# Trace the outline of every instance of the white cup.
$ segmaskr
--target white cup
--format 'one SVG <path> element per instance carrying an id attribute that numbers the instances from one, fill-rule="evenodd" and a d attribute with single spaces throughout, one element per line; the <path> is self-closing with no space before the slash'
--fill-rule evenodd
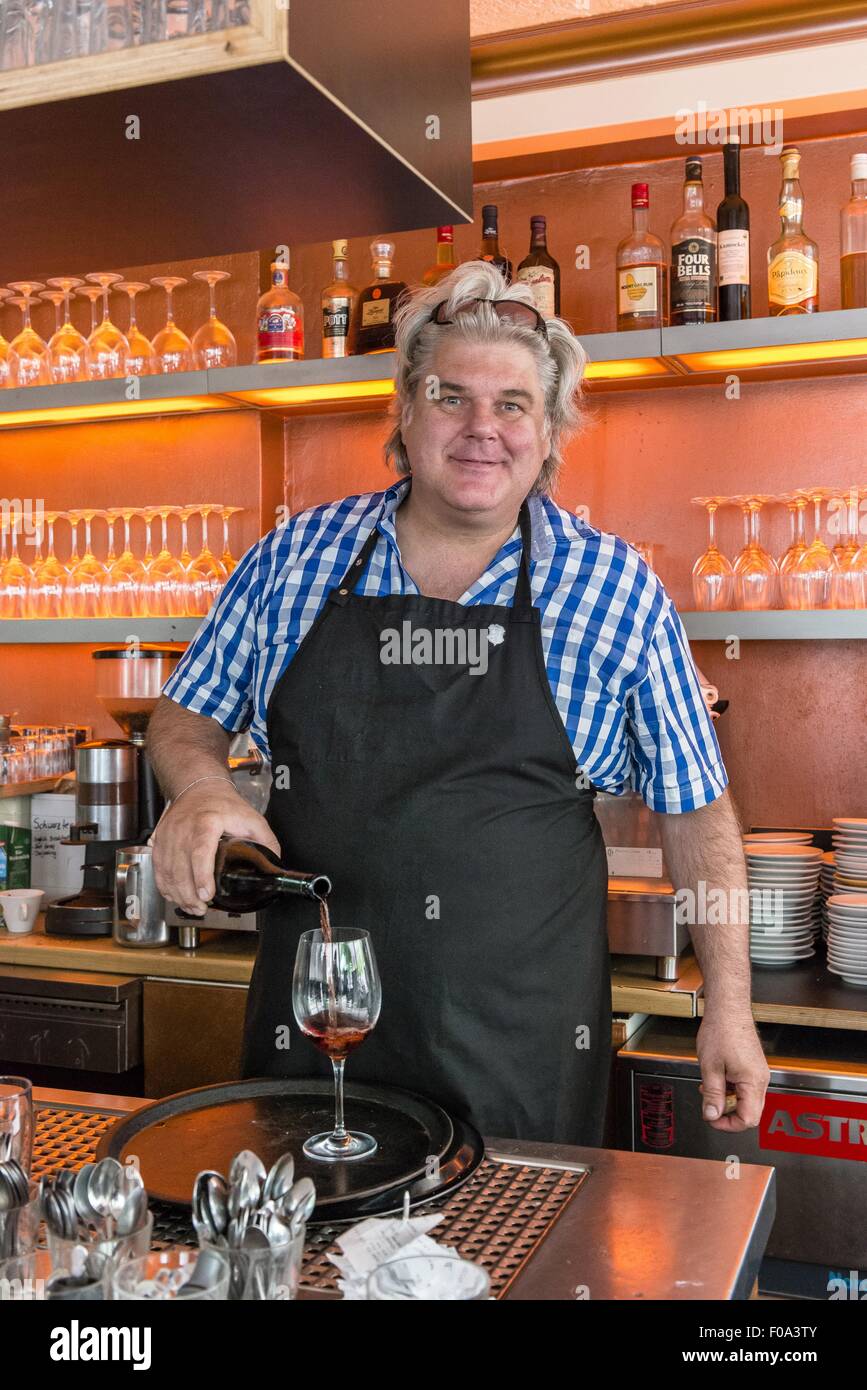
<path id="1" fill-rule="evenodd" d="M 31 888 L 0 891 L 0 907 L 6 927 L 11 933 L 26 934 L 33 930 L 40 908 L 44 890 Z"/>

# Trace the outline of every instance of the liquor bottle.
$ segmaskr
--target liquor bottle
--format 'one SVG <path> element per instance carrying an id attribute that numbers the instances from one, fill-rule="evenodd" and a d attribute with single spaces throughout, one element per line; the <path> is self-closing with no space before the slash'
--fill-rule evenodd
<path id="1" fill-rule="evenodd" d="M 257 306 L 257 338 L 256 363 L 281 362 L 301 359 L 304 355 L 304 314 L 302 300 L 289 287 L 289 266 L 276 260 L 271 266 L 271 288 L 260 297 Z"/>
<path id="2" fill-rule="evenodd" d="M 803 227 L 804 196 L 799 176 L 801 154 L 797 148 L 787 147 L 781 153 L 782 181 L 779 210 L 781 221 L 781 234 L 768 250 L 768 274 L 769 314 L 773 316 L 819 312 L 818 274 L 818 246 L 805 233 Z"/>
<path id="3" fill-rule="evenodd" d="M 498 232 L 498 209 L 496 205 L 486 205 L 482 208 L 483 236 L 482 248 L 479 255 L 479 259 L 493 264 L 504 276 L 507 282 L 511 282 L 513 275 L 513 266 L 509 258 L 500 250 Z"/>
<path id="4" fill-rule="evenodd" d="M 667 322 L 667 258 L 663 242 L 648 230 L 649 208 L 649 186 L 645 183 L 632 184 L 632 231 L 618 245 L 616 258 L 617 331 L 663 327 Z"/>
<path id="5" fill-rule="evenodd" d="M 843 308 L 867 308 L 867 154 L 862 153 L 851 156 L 852 197 L 844 207 L 841 216 L 841 299 Z"/>
<path id="6" fill-rule="evenodd" d="M 435 263 L 426 270 L 423 276 L 423 283 L 427 286 L 432 286 L 436 284 L 456 267 L 454 248 L 454 230 L 452 226 L 437 227 L 437 258 Z"/>
<path id="7" fill-rule="evenodd" d="M 216 892 L 211 905 L 232 914 L 243 914 L 260 910 L 284 895 L 303 895 L 322 903 L 332 888 L 330 880 L 322 874 L 296 872 L 285 868 L 271 850 L 254 842 L 224 835 L 218 843 L 214 869 Z"/>
<path id="8" fill-rule="evenodd" d="M 717 212 L 718 249 L 719 319 L 725 321 L 749 319 L 751 315 L 750 264 L 750 224 L 749 207 L 740 192 L 740 137 L 732 131 L 729 142 L 723 146 L 725 186 L 725 194 Z"/>
<path id="9" fill-rule="evenodd" d="M 351 322 L 357 307 L 358 289 L 349 283 L 347 268 L 348 247 L 346 240 L 336 240 L 332 243 L 333 251 L 333 280 L 322 292 L 321 300 L 322 322 L 322 358 L 341 358 L 347 356 Z"/>
<path id="10" fill-rule="evenodd" d="M 717 316 L 717 272 L 716 268 L 717 240 L 715 223 L 704 207 L 703 198 L 702 161 L 698 156 L 686 159 L 683 211 L 671 227 L 670 323 L 674 325 L 713 323 Z"/>
<path id="11" fill-rule="evenodd" d="M 546 216 L 531 216 L 531 239 L 529 252 L 518 266 L 516 280 L 530 285 L 537 310 L 545 319 L 560 315 L 560 268 L 558 262 L 548 253 L 546 231 Z"/>
<path id="12" fill-rule="evenodd" d="M 377 239 L 372 242 L 370 247 L 375 280 L 360 293 L 355 321 L 355 332 L 350 334 L 351 352 L 365 354 L 394 349 L 394 313 L 399 299 L 407 287 L 404 282 L 392 279 L 392 270 L 395 248 L 394 243 Z"/>

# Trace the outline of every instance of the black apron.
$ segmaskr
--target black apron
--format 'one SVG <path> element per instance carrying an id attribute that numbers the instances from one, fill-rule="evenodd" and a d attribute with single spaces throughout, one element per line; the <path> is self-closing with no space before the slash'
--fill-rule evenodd
<path id="1" fill-rule="evenodd" d="M 522 556 L 513 607 L 461 604 L 423 596 L 368 597 L 354 593 L 380 534 L 375 529 L 325 604 L 271 695 L 266 716 L 274 779 L 267 815 L 289 867 L 326 873 L 332 879 L 331 914 L 334 926 L 370 931 L 383 983 L 379 1024 L 347 1062 L 347 1080 L 400 1086 L 427 1095 L 489 1136 L 600 1146 L 607 1098 L 611 1040 L 610 975 L 606 927 L 607 867 L 603 841 L 593 807 L 594 791 L 577 785 L 575 756 L 546 678 L 539 610 L 532 606 L 529 569 L 530 523 L 526 502 L 521 510 Z M 292 1012 L 291 983 L 298 935 L 319 924 L 315 903 L 289 898 L 264 914 L 247 1007 L 242 1075 L 303 1077 L 330 1075 L 330 1064 L 299 1031 Z M 451 632 L 471 645 L 440 651 L 440 664 L 389 663 L 381 657 L 411 629 L 414 634 Z M 484 674 L 477 672 L 484 632 L 494 626 Z"/>

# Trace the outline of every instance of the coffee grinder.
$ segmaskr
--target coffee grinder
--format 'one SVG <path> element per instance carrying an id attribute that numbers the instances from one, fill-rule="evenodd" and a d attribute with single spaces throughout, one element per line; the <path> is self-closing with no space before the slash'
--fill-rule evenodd
<path id="1" fill-rule="evenodd" d="M 115 850 L 146 843 L 165 805 L 145 749 L 148 722 L 164 685 L 182 653 L 182 648 L 132 642 L 127 646 L 94 650 L 92 655 L 97 664 L 97 698 L 127 737 L 83 743 L 76 750 L 76 822 L 71 832 L 72 841 L 85 844 L 82 891 L 47 906 L 45 933 L 63 936 L 111 936 L 114 907 Z"/>

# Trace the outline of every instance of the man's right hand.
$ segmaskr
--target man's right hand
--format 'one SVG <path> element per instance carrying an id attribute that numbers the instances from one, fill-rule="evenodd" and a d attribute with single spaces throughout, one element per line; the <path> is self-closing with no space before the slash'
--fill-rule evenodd
<path id="1" fill-rule="evenodd" d="M 153 861 L 157 886 L 164 897 L 186 912 L 198 916 L 204 915 L 206 905 L 215 895 L 214 863 L 219 839 L 224 834 L 255 841 L 280 854 L 281 847 L 266 820 L 247 803 L 229 782 L 209 779 L 185 792 L 163 817 L 152 839 Z"/>

